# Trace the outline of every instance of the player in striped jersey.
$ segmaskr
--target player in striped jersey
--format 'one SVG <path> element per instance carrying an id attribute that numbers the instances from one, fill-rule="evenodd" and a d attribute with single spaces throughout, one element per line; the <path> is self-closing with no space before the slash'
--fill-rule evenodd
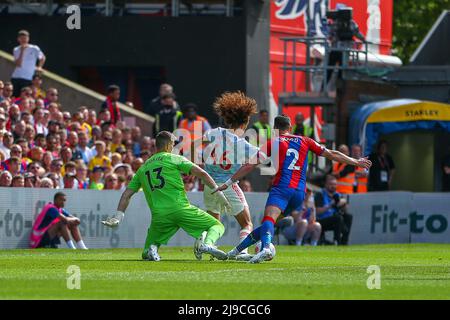
<path id="1" fill-rule="evenodd" d="M 371 162 L 365 158 L 355 159 L 347 156 L 338 151 L 327 149 L 308 137 L 291 135 L 291 123 L 289 117 L 282 115 L 276 117 L 274 128 L 279 130 L 279 137 L 273 139 L 268 149 L 272 156 L 272 161 L 278 162 L 278 169 L 266 203 L 264 217 L 261 226 L 256 229 L 244 240 L 228 253 L 229 258 L 236 256 L 239 252 L 261 240 L 263 249 L 248 262 L 253 263 L 258 263 L 272 258 L 272 254 L 269 248 L 274 232 L 274 226 L 275 222 L 281 213 L 288 212 L 295 210 L 300 210 L 302 204 L 305 196 L 306 184 L 306 177 L 308 156 L 308 151 L 311 151 L 317 155 L 325 157 L 330 160 L 368 169 L 370 168 Z M 231 179 L 216 189 L 222 191 L 226 189 L 230 182 L 237 181 L 250 172 L 257 165 L 249 164 L 244 166 L 235 173 Z"/>

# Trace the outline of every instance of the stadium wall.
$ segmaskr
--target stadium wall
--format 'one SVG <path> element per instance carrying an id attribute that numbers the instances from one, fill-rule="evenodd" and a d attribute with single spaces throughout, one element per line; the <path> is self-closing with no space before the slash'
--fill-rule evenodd
<path id="1" fill-rule="evenodd" d="M 392 192 L 350 195 L 350 210 L 354 217 L 350 240 L 350 244 L 397 243 L 414 243 L 419 242 L 450 243 L 448 223 L 450 219 L 450 198 L 448 194 L 428 193 Z M 150 220 L 150 213 L 142 193 L 138 193 L 131 202 L 124 221 L 119 228 L 112 230 L 104 226 L 99 222 L 115 212 L 120 195 L 119 191 L 101 190 L 103 191 L 63 190 L 68 196 L 67 209 L 70 213 L 79 217 L 81 221 L 80 230 L 89 248 L 121 248 L 142 247 Z M 47 202 L 51 201 L 55 191 L 50 189 L 0 188 L 0 249 L 27 248 L 29 236 L 33 221 Z M 263 215 L 267 193 L 246 193 L 247 198 L 255 225 L 259 225 Z M 222 220 L 226 228 L 225 233 L 218 245 L 234 245 L 238 238 L 239 226 L 233 217 L 224 216 Z M 180 230 L 168 244 L 174 246 L 191 246 L 194 240 Z M 203 193 L 189 193 L 189 198 L 194 205 L 203 207 Z M 278 240 L 283 244 L 287 242 L 281 237 L 275 236 L 275 244 Z"/>

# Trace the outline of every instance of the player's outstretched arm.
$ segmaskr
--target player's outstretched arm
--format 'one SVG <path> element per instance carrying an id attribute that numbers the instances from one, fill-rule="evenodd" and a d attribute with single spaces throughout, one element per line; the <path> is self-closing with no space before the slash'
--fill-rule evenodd
<path id="1" fill-rule="evenodd" d="M 322 156 L 323 156 L 330 160 L 340 162 L 338 163 L 343 163 L 359 167 L 366 169 L 370 168 L 372 164 L 371 161 L 366 158 L 355 159 L 348 156 L 336 150 L 331 150 L 325 149 L 322 154 Z"/>
<path id="2" fill-rule="evenodd" d="M 119 202 L 116 214 L 112 217 L 108 217 L 106 220 L 102 221 L 102 224 L 109 227 L 113 228 L 118 227 L 118 226 L 123 219 L 130 200 L 131 198 L 135 193 L 135 191 L 131 189 L 127 188 L 122 194 L 121 198 Z"/>
<path id="3" fill-rule="evenodd" d="M 239 169 L 234 175 L 223 184 L 220 186 L 214 189 L 213 194 L 217 192 L 225 190 L 232 184 L 238 181 L 244 177 L 252 171 L 259 165 L 257 164 L 243 164 Z"/>
<path id="4" fill-rule="evenodd" d="M 197 177 L 206 185 L 213 190 L 219 189 L 216 183 L 210 175 L 204 170 L 197 165 L 194 164 L 191 169 L 190 173 L 196 177 Z M 218 192 L 217 194 L 219 203 L 223 207 L 225 211 L 231 209 L 231 205 L 230 204 L 222 192 Z"/>

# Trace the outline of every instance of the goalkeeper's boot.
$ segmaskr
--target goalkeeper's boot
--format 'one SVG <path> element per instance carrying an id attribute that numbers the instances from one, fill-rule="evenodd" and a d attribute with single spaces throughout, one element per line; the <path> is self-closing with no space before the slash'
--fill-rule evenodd
<path id="1" fill-rule="evenodd" d="M 252 258 L 249 261 L 249 263 L 260 263 L 266 260 L 269 260 L 273 258 L 271 250 L 268 248 L 264 248 Z"/>
<path id="2" fill-rule="evenodd" d="M 219 260 L 227 260 L 228 257 L 226 253 L 221 250 L 216 248 L 215 246 L 202 243 L 199 248 L 199 251 L 202 253 L 207 253 L 216 258 Z"/>
<path id="3" fill-rule="evenodd" d="M 204 231 L 199 238 L 196 239 L 194 245 L 194 254 L 197 260 L 202 260 L 202 253 L 200 250 L 201 245 L 203 244 L 207 234 L 207 231 Z"/>
<path id="4" fill-rule="evenodd" d="M 142 257 L 144 260 L 153 261 L 160 261 L 161 259 L 158 253 L 158 247 L 155 245 L 151 245 L 149 249 L 143 252 Z"/>
<path id="5" fill-rule="evenodd" d="M 254 256 L 255 255 L 250 254 L 247 252 L 241 252 L 241 253 L 236 256 L 235 255 L 235 260 L 240 261 L 247 261 L 251 260 Z"/>

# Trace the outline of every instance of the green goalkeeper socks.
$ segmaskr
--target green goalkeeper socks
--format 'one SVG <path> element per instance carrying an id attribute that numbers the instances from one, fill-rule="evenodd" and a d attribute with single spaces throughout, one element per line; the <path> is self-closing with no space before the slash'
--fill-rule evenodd
<path id="1" fill-rule="evenodd" d="M 208 245 L 214 245 L 217 241 L 223 234 L 225 230 L 224 226 L 220 223 L 213 226 L 209 229 L 207 231 L 207 235 L 205 240 L 204 243 Z"/>

